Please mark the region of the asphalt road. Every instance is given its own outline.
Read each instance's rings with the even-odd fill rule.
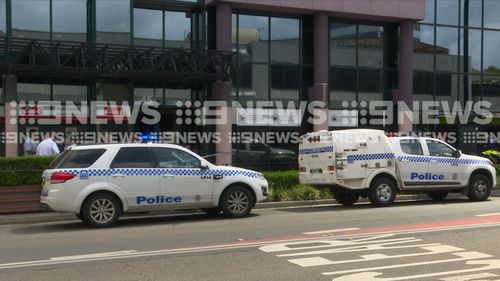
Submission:
[[[335,205],[325,206],[255,210],[251,216],[243,219],[208,218],[203,214],[169,216],[153,218],[130,218],[120,221],[116,227],[107,229],[90,229],[78,221],[0,226],[0,280],[235,280],[413,280],[463,281],[468,280],[500,280],[500,197],[492,197],[490,201],[476,203],[463,199],[451,199],[443,202],[421,201],[399,202],[389,208],[373,208],[367,203],[348,208]]]

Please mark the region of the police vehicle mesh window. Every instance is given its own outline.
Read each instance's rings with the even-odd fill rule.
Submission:
[[[112,163],[111,168],[150,168],[154,167],[149,148],[145,147],[127,147],[125,148],[121,148],[115,157]]]
[[[200,161],[195,157],[183,151],[177,149],[165,148],[153,148],[156,157],[158,162],[158,167],[163,168],[198,168],[200,165]]]
[[[415,139],[404,139],[406,140],[401,140],[400,143],[401,148],[404,153],[414,155],[423,155],[423,152],[421,144],[419,140]]]
[[[55,169],[80,168],[86,168],[90,166],[94,163],[103,155],[106,150],[104,149],[83,149],[81,150],[68,150],[64,152],[50,165],[50,168]]]
[[[445,157],[453,157],[454,153],[454,150],[448,146],[442,143],[435,141],[426,141],[430,156]]]

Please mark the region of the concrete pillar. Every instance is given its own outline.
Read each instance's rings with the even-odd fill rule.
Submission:
[[[328,49],[329,43],[329,16],[325,13],[316,13],[314,16],[314,51],[313,60],[314,64],[313,69],[313,89],[309,93],[310,97],[309,98],[310,101],[320,101],[325,103],[329,103],[329,88],[328,84],[329,62],[329,53]],[[313,126],[313,131],[328,130],[328,117],[327,119],[318,123],[318,119]],[[328,104],[324,108],[315,110],[315,115],[321,114],[321,111],[328,116]]]
[[[410,21],[404,21],[400,23],[399,59],[399,89],[394,97],[394,101],[404,101],[410,110],[414,107],[412,106],[413,100],[413,29],[414,23]],[[412,112],[399,107],[398,108],[398,128],[400,132],[409,132],[413,131],[413,116]]]
[[[18,142],[13,140],[17,140],[17,137],[14,138],[13,136],[17,135],[18,131],[17,116],[17,105],[12,106],[11,102],[17,102],[17,76],[13,75],[3,75],[3,88],[5,105],[4,109],[5,125],[5,156],[18,156]]]
[[[216,157],[215,162],[219,165],[231,165],[232,161],[232,148],[230,136],[232,130],[231,109],[231,81],[217,81],[214,85],[213,90],[214,94],[212,96],[213,100],[217,101],[226,102],[219,109],[225,117],[226,121],[216,125],[216,132],[219,132],[221,136],[219,144],[217,142],[215,147]],[[216,50],[221,51],[232,51],[232,43],[231,39],[232,33],[232,8],[230,4],[222,2],[216,5]]]

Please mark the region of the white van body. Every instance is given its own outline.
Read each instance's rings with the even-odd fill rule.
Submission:
[[[367,197],[376,205],[388,205],[394,200],[396,192],[418,192],[427,193],[433,199],[442,199],[450,192],[460,192],[475,200],[487,200],[492,187],[496,185],[496,171],[491,161],[485,158],[463,154],[448,144],[438,139],[412,137],[398,137],[390,138],[386,136],[384,131],[368,129],[352,129],[335,131],[321,131],[307,134],[301,137],[299,148],[299,174],[301,183],[321,187],[331,187],[336,199],[350,205],[360,196]],[[387,199],[381,201],[376,198],[378,196]],[[379,182],[379,186],[374,185]]]

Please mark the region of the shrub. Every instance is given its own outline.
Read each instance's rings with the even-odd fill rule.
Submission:
[[[267,180],[269,184],[270,189],[273,189],[281,187],[287,188],[291,188],[291,187],[299,184],[299,179],[298,172],[295,170],[289,170],[285,171],[273,171],[263,172],[264,176]]]
[[[270,201],[276,202],[285,201],[290,201],[289,192],[289,191],[287,188],[283,187],[275,187],[277,188],[270,189],[270,193],[268,199]]]
[[[322,199],[332,199],[333,197],[333,195],[330,189],[331,188],[321,188],[319,191],[319,198]]]
[[[30,157],[0,157],[0,186],[13,186],[20,185],[41,184],[42,178],[42,173],[54,159],[56,157],[42,157],[32,156]]]

